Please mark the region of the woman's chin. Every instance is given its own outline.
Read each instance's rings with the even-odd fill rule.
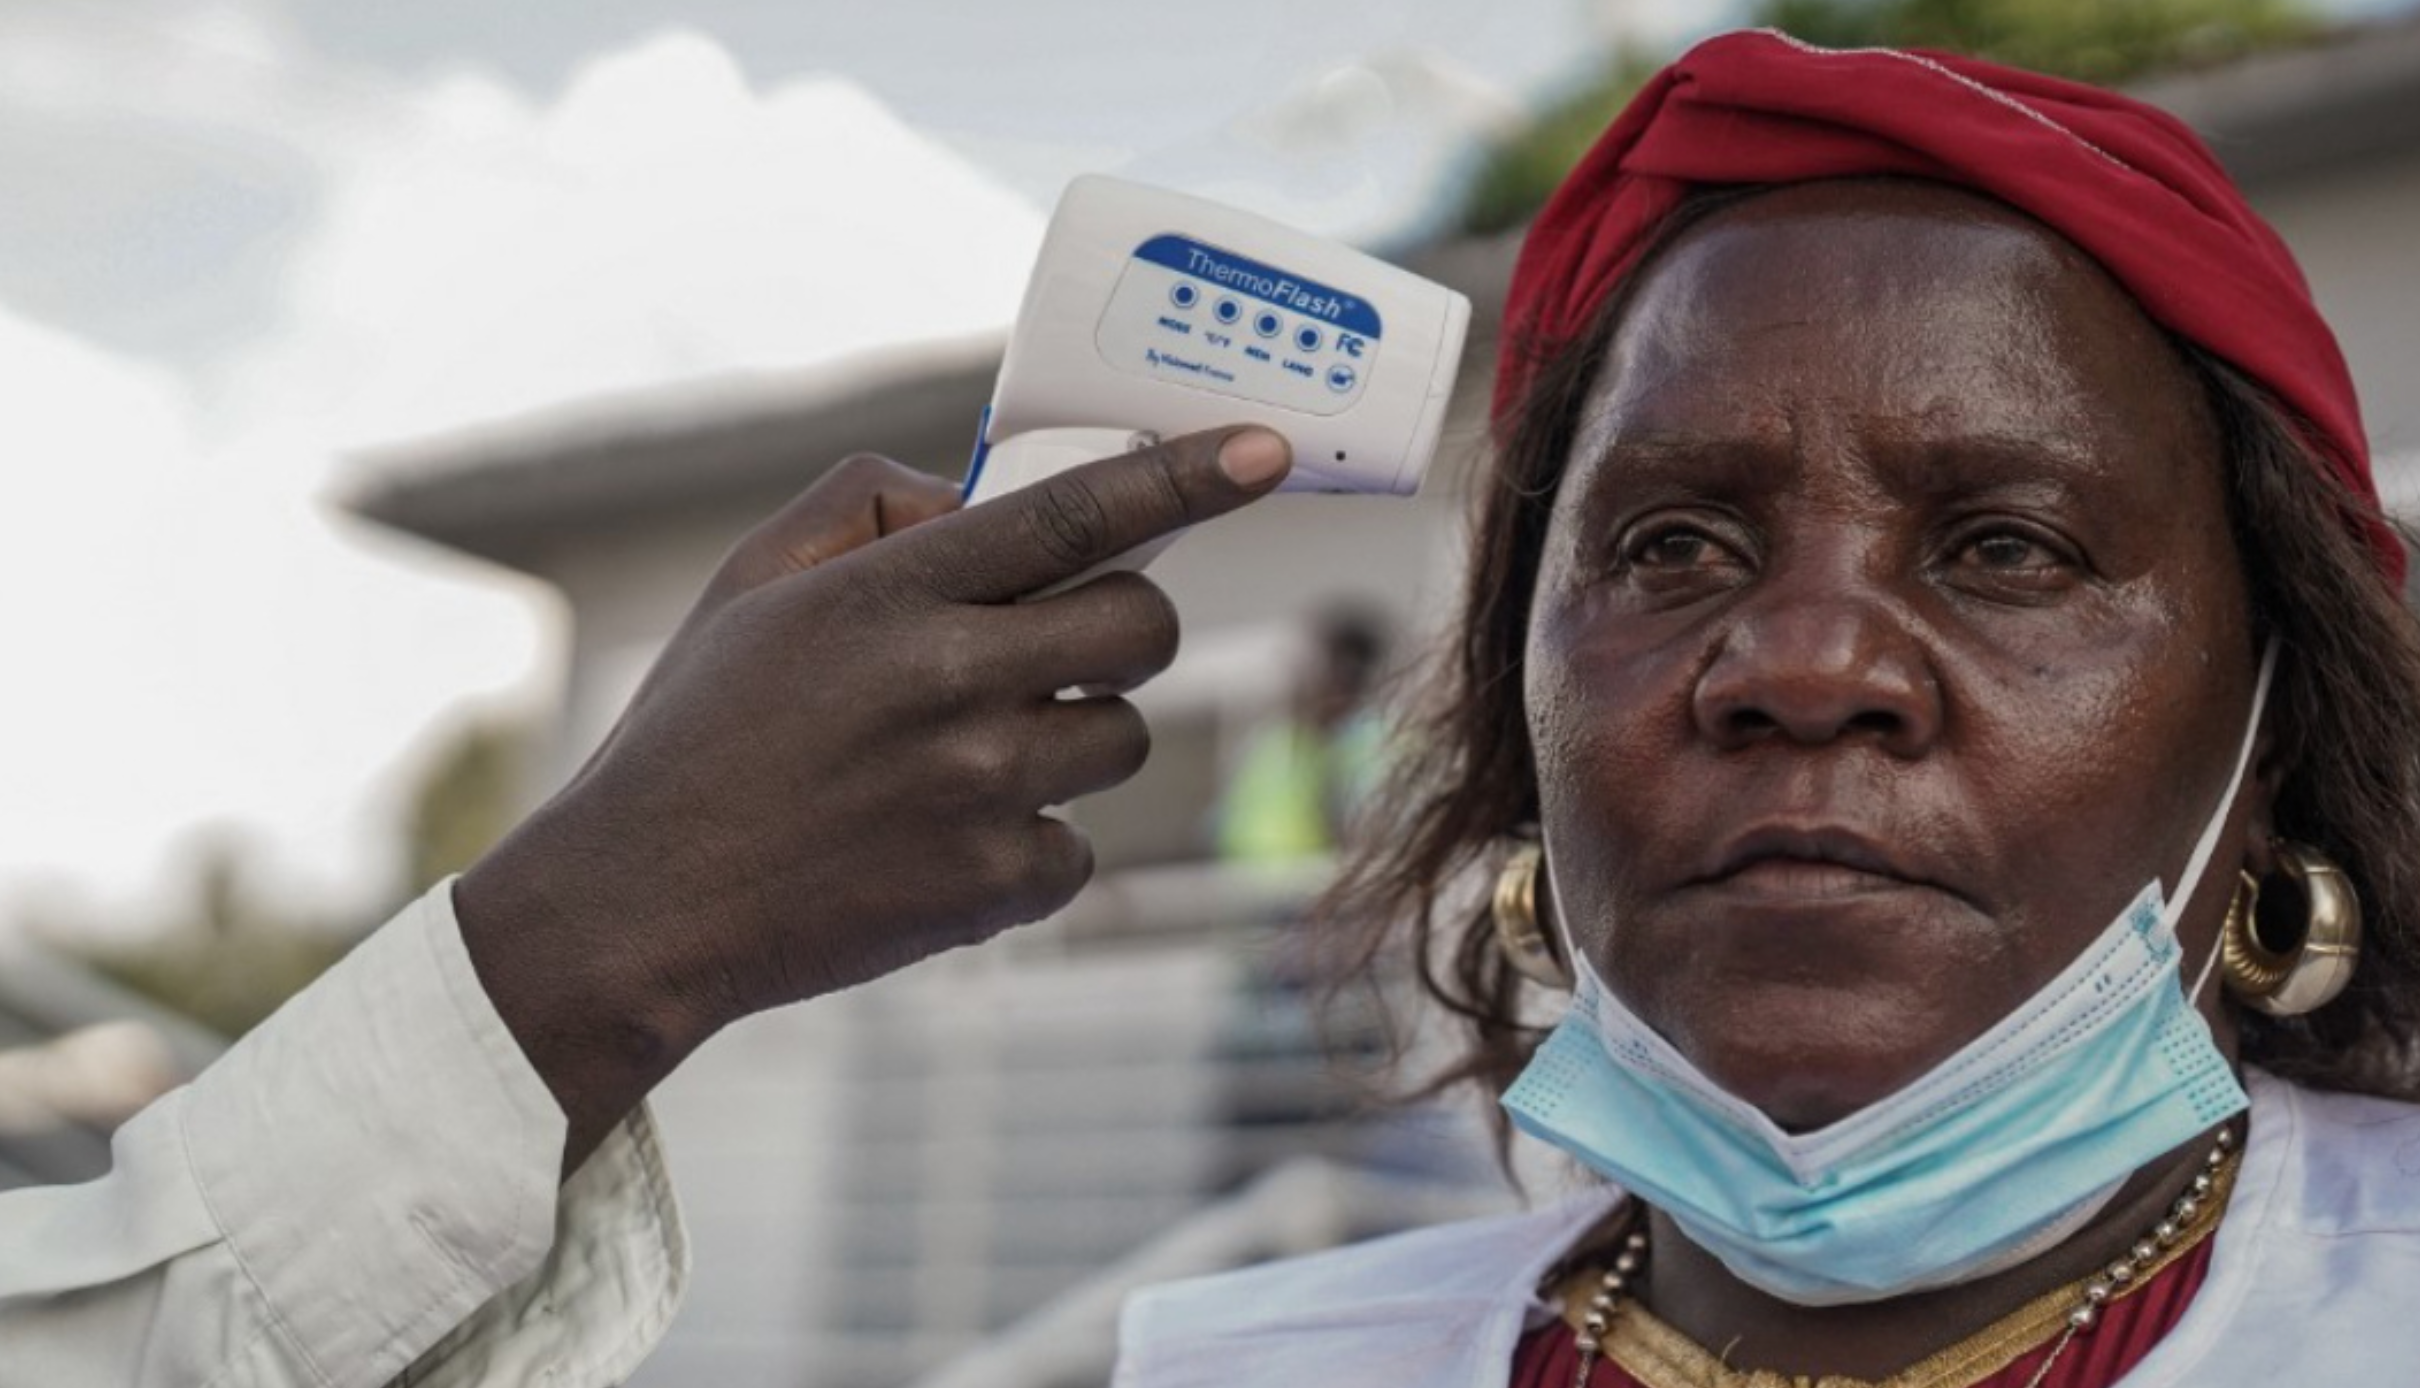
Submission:
[[[1842,1026],[1854,1013],[1835,1006],[1822,1015],[1803,1019],[1771,1014],[1749,1034],[1726,1036],[1695,1033],[1682,1048],[1699,1068],[1729,1092],[1761,1111],[1787,1132],[1813,1131],[1849,1116],[1901,1090],[1958,1047],[1965,1038],[1912,1027]]]
[[[1739,1097],[1756,1107],[1785,1132],[1796,1134],[1816,1131],[1849,1117],[1894,1092],[1900,1084],[1878,1085],[1843,1084],[1836,1073],[1814,1074],[1769,1075],[1766,1084],[1733,1089]]]

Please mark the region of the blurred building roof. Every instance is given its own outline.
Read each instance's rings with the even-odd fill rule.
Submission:
[[[2221,66],[2152,80],[2133,89],[2136,95],[2181,117],[2205,137],[2238,181],[2255,182],[2323,169],[2412,148],[2420,142],[2420,12],[2387,22],[2350,26],[2316,45],[2261,54]]]
[[[764,491],[787,495],[839,458],[826,455],[843,440],[879,440],[921,464],[955,466],[969,451],[1006,339],[1000,333],[863,353],[807,370],[577,402],[513,420],[368,452],[353,460],[340,502],[362,516],[516,568],[529,568],[554,535],[590,530],[628,515],[680,508],[702,497]]]

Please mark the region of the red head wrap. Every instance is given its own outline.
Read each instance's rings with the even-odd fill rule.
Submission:
[[[1965,186],[2002,200],[2058,231],[2105,267],[2156,321],[2262,383],[2294,417],[2366,519],[2361,529],[2389,580],[2402,581],[2403,547],[2382,523],[2357,401],[2340,349],[2280,237],[2253,213],[2201,141],[2171,115],[2105,90],[1952,55],[1882,50],[1825,51],[1769,30],[1728,34],[1704,42],[1652,79],[1557,190],[1527,236],[1507,297],[1508,343],[1495,383],[1495,413],[1504,420],[1524,393],[1535,352],[1574,339],[1636,260],[1663,218],[1698,186],[1771,184],[1893,174]]]

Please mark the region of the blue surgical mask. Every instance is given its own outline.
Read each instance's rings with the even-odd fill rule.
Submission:
[[[1579,983],[1574,1004],[1503,1101],[1517,1127],[1565,1151],[1670,1216],[1683,1232],[1743,1280],[1793,1304],[1820,1306],[1872,1301],[1970,1280],[2025,1262],[2082,1229],[2136,1170],[2247,1107],[2247,1098],[2182,984],[2175,921],[2207,869],[2244,776],[2274,666],[2274,646],[2263,656],[2251,718],[2228,788],[2171,895],[2154,879],[2058,977],[1984,1034],[1902,1090],[1819,1130],[1794,1135],[1708,1078],[1608,990],[1580,951],[1571,950]]]

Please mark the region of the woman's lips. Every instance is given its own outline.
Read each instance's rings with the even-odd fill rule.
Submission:
[[[1741,899],[1777,902],[1820,901],[1912,891],[1950,891],[1876,838],[1843,826],[1771,824],[1754,827],[1727,841],[1692,885]]]
[[[1923,885],[1903,878],[1826,861],[1781,857],[1762,858],[1706,884],[1729,896],[1776,901],[1829,900],[1915,890],[1931,890]]]

